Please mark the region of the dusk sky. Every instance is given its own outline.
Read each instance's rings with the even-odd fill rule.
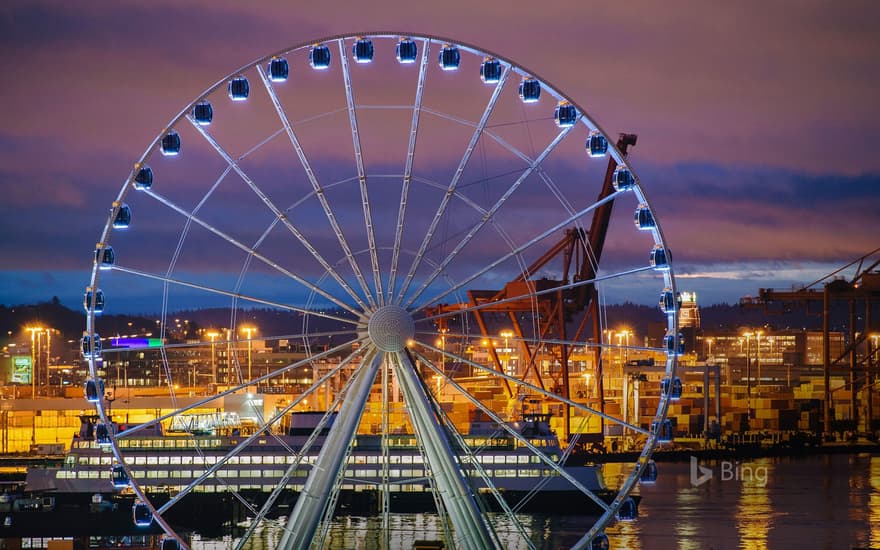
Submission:
[[[213,0],[144,2],[7,0],[0,7],[0,57],[3,73],[0,137],[0,303],[8,305],[47,300],[56,294],[69,307],[80,303],[107,210],[136,160],[166,124],[203,91],[236,68],[283,48],[331,35],[383,31],[442,36],[495,52],[530,70],[582,105],[610,136],[629,131],[640,136],[630,159],[653,206],[674,256],[679,289],[697,291],[701,305],[735,301],[764,287],[785,287],[810,282],[880,245],[880,101],[880,4],[872,1],[630,1],[597,3],[580,1],[508,2],[237,2]]]

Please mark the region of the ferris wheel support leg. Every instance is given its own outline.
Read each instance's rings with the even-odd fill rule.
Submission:
[[[344,467],[343,461],[350,443],[354,436],[382,360],[381,355],[377,354],[365,361],[368,366],[362,369],[356,374],[357,378],[350,389],[351,395],[346,397],[323,445],[314,465],[290,515],[284,531],[284,535],[277,548],[281,550],[304,550],[310,547],[322,518],[340,469]]]
[[[471,490],[465,480],[462,471],[456,461],[449,440],[435,415],[424,387],[420,382],[414,365],[407,353],[403,351],[397,353],[398,363],[395,367],[411,417],[417,438],[422,441],[437,488],[459,538],[463,548],[477,550],[481,550],[500,547],[492,530],[485,520]]]

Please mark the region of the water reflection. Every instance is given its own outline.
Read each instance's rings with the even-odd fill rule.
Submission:
[[[676,507],[680,512],[680,518],[674,522],[675,529],[674,529],[677,540],[677,548],[680,550],[700,550],[701,544],[699,540],[699,517],[700,505],[703,499],[696,490],[689,490],[685,489],[676,493]]]
[[[870,458],[869,477],[870,489],[868,511],[869,541],[871,547],[880,548],[880,456],[874,456]]]
[[[638,521],[617,523],[607,528],[612,548],[637,550],[758,549],[818,548],[832,550],[840,548],[865,547],[880,548],[880,456],[861,455],[857,456],[836,455],[743,461],[746,466],[766,468],[766,484],[753,469],[750,476],[743,471],[729,479],[722,479],[722,462],[700,462],[714,471],[711,479],[697,486],[691,485],[689,463],[660,463],[657,484],[637,487],[641,497]],[[595,519],[576,515],[552,516],[519,514],[518,518],[536,547],[541,550],[553,550],[571,547]],[[326,547],[331,549],[380,548],[379,518],[341,517],[334,520]],[[415,540],[442,538],[442,524],[435,513],[392,516],[391,549],[410,549]],[[282,533],[283,519],[263,527],[245,547],[251,549],[274,548]],[[510,522],[499,516],[495,518],[506,548],[527,548]],[[193,540],[193,549],[226,550],[235,548],[235,535],[216,540]],[[619,483],[631,470],[632,464],[609,464],[603,468],[608,485]]]
[[[615,523],[606,529],[612,548],[624,548],[636,550],[642,550],[641,538],[642,539],[641,523],[640,519],[644,512],[640,507],[639,513],[640,517],[638,521],[627,521]],[[603,476],[608,487],[619,487],[631,473],[634,466],[630,463],[608,463],[603,466]],[[640,495],[640,487],[633,492]]]
[[[772,524],[774,514],[771,505],[768,486],[770,482],[772,466],[770,459],[761,459],[746,464],[740,463],[733,463],[731,468],[726,470],[732,477],[721,481],[739,483],[741,488],[736,517],[737,527],[740,534],[739,548],[750,550],[766,550],[768,546],[768,537]]]

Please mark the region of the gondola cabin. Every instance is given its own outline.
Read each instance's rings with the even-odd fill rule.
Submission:
[[[406,37],[401,37],[397,44],[395,51],[396,57],[399,63],[404,64],[411,64],[415,62],[417,57],[417,45],[413,39]]]
[[[269,61],[266,72],[270,81],[277,83],[283,82],[287,80],[289,75],[289,65],[286,59],[278,57],[274,57]]]
[[[328,46],[321,44],[316,44],[310,48],[309,55],[309,63],[312,68],[318,70],[325,70],[329,68],[331,60],[331,53]]]
[[[238,76],[232,79],[231,79],[228,85],[228,96],[233,101],[239,102],[247,100],[249,93],[249,83],[247,78],[243,76]]]

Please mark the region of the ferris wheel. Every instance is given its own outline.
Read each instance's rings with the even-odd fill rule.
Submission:
[[[634,136],[611,140],[581,106],[532,72],[496,54],[437,37],[385,33],[330,37],[280,51],[239,68],[209,87],[159,132],[122,184],[99,239],[85,299],[87,321],[82,350],[91,374],[85,390],[100,416],[99,442],[111,451],[113,485],[135,495],[134,522],[161,526],[171,544],[186,546],[173,512],[196,494],[222,494],[246,508],[247,526],[239,546],[274,517],[286,518],[277,541],[280,548],[322,547],[332,535],[334,517],[352,493],[375,495],[381,546],[389,547],[397,500],[409,489],[429,496],[442,524],[436,536],[452,548],[534,548],[542,536],[524,518],[525,504],[562,485],[573,510],[591,509],[576,533],[567,533],[565,547],[603,548],[607,525],[636,517],[633,488],[657,474],[650,458],[656,444],[672,437],[665,409],[681,390],[675,371],[680,348],[677,295],[668,248],[641,184],[625,157]],[[569,454],[590,433],[618,435],[636,446],[638,457],[619,486],[605,487]],[[661,297],[655,320],[666,329],[658,342],[641,345],[609,337],[604,307],[608,301]],[[647,419],[625,406],[605,407],[626,376],[628,357],[659,358],[656,409]],[[137,383],[152,388],[155,414],[115,423],[101,395],[109,383],[119,387]],[[157,311],[155,325],[128,340],[101,335],[102,313],[125,309]],[[190,458],[149,459],[159,434]],[[183,312],[206,310],[222,321],[190,321]],[[280,517],[278,507],[288,491],[298,495]],[[517,498],[504,478],[517,479]]]

